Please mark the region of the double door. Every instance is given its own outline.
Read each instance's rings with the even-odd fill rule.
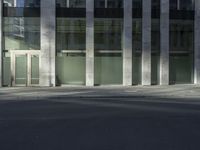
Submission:
[[[11,74],[12,72],[11,78],[12,86],[39,86],[39,82],[40,74],[39,76],[40,60],[40,56],[39,51],[15,51],[11,53]]]

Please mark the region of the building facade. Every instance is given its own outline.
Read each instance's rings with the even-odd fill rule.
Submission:
[[[0,4],[0,51],[0,86],[50,86],[73,85],[84,85],[88,86],[103,85],[122,85],[126,86],[139,85],[159,85],[182,84],[200,84],[200,1],[196,0],[2,0]]]

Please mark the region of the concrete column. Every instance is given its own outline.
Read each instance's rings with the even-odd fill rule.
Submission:
[[[86,3],[86,86],[94,86],[94,0],[87,0]]]
[[[143,0],[143,8],[142,25],[142,85],[151,85],[151,0]]]
[[[195,33],[194,31],[195,35],[195,42],[194,57],[194,83],[196,84],[200,84],[200,1],[198,0],[196,0],[195,3]]]
[[[161,4],[160,24],[160,38],[161,42],[160,51],[160,85],[169,85],[169,0],[161,0]]]
[[[2,87],[3,77],[3,68],[2,70],[3,66],[2,68],[3,64],[3,55],[2,57],[3,51],[3,33],[2,35],[3,29],[3,1],[0,1],[0,87]]]
[[[123,36],[123,85],[127,86],[131,86],[132,84],[132,0],[125,0],[124,3],[124,24],[123,29],[124,27]]]
[[[40,85],[43,86],[54,86],[56,85],[55,76],[55,62],[56,50],[55,46],[56,42],[56,6],[55,0],[41,0],[41,57],[40,64],[41,62],[40,73]]]

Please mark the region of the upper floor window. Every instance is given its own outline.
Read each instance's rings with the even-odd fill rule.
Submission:
[[[4,6],[5,7],[40,7],[40,0],[3,0]]]
[[[57,0],[56,5],[57,7],[61,7],[74,8],[86,8],[86,0]]]
[[[194,10],[194,1],[196,0],[170,0],[170,9],[177,10]]]
[[[95,0],[95,8],[123,8],[123,0]]]
[[[160,0],[152,0],[152,9],[156,9],[156,10],[160,9]]]
[[[132,1],[133,3],[133,9],[142,9],[142,0],[134,0]]]

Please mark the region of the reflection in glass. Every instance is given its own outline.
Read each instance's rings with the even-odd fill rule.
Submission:
[[[190,54],[171,54],[170,57],[170,83],[173,84],[188,84],[193,83],[193,71],[194,73],[193,67],[194,67],[193,63],[194,57],[192,53]]]
[[[123,0],[96,0],[94,1],[95,3],[95,8],[123,8]]]
[[[177,10],[194,10],[194,0],[170,0],[170,9]]]
[[[57,53],[56,62],[56,77],[57,85],[67,84],[76,85],[84,85],[85,83],[85,73],[86,75],[85,68],[86,68],[85,54],[75,53],[71,52],[73,53]]]
[[[185,51],[193,52],[194,46],[194,21],[186,20],[171,20],[170,23],[170,50],[173,51],[178,51],[187,52]]]
[[[94,28],[95,32],[94,44],[95,50],[95,84],[97,85],[118,84],[122,84],[122,27],[123,29],[122,23],[122,19],[109,19],[103,18],[105,19],[95,19],[95,24]]]
[[[152,0],[152,9],[160,9],[160,0]]]
[[[4,7],[40,7],[40,0],[3,0],[4,4]]]
[[[18,85],[26,85],[27,83],[27,56],[25,55],[16,55],[15,62],[15,84]]]
[[[122,84],[122,53],[101,53],[96,52],[95,55],[95,85],[117,85]]]
[[[11,60],[10,53],[6,52],[7,53],[3,53],[3,86],[10,86],[11,84]]]
[[[86,0],[56,0],[56,3],[57,7],[61,7],[74,8],[86,8]]]
[[[133,4],[131,5],[133,5],[133,9],[142,9],[142,0],[132,0]]]
[[[31,84],[39,84],[39,55],[31,55]]]
[[[95,19],[95,24],[94,28],[95,32],[94,44],[95,50],[122,50],[122,19]]]
[[[133,18],[133,32],[132,39],[133,37],[132,42],[133,46],[132,44],[133,50],[133,72],[132,76],[133,80],[133,85],[136,85],[141,84],[141,61],[142,45],[142,19],[137,19]]]
[[[152,54],[151,63],[151,76],[152,84],[158,84],[159,72],[159,62],[160,46],[160,19],[152,19],[152,23],[151,36]]]
[[[170,82],[171,84],[186,83],[192,83],[193,81],[193,75],[194,67],[193,63],[194,59],[193,57],[194,51],[194,20],[170,20]]]
[[[4,25],[3,29],[4,39],[4,49],[7,50],[40,50],[40,19],[38,18],[31,18],[25,17],[27,18],[21,17],[4,17],[4,22],[3,20]]]
[[[56,77],[57,85],[67,84],[76,85],[84,85],[85,83],[85,59],[86,39],[86,22],[85,18],[57,18],[57,34],[56,47],[57,51],[56,62]]]
[[[82,18],[77,19],[61,18],[57,18],[57,46],[56,44],[58,52],[59,51],[64,50],[85,50],[86,48],[86,28],[86,23],[85,19],[80,19]]]

